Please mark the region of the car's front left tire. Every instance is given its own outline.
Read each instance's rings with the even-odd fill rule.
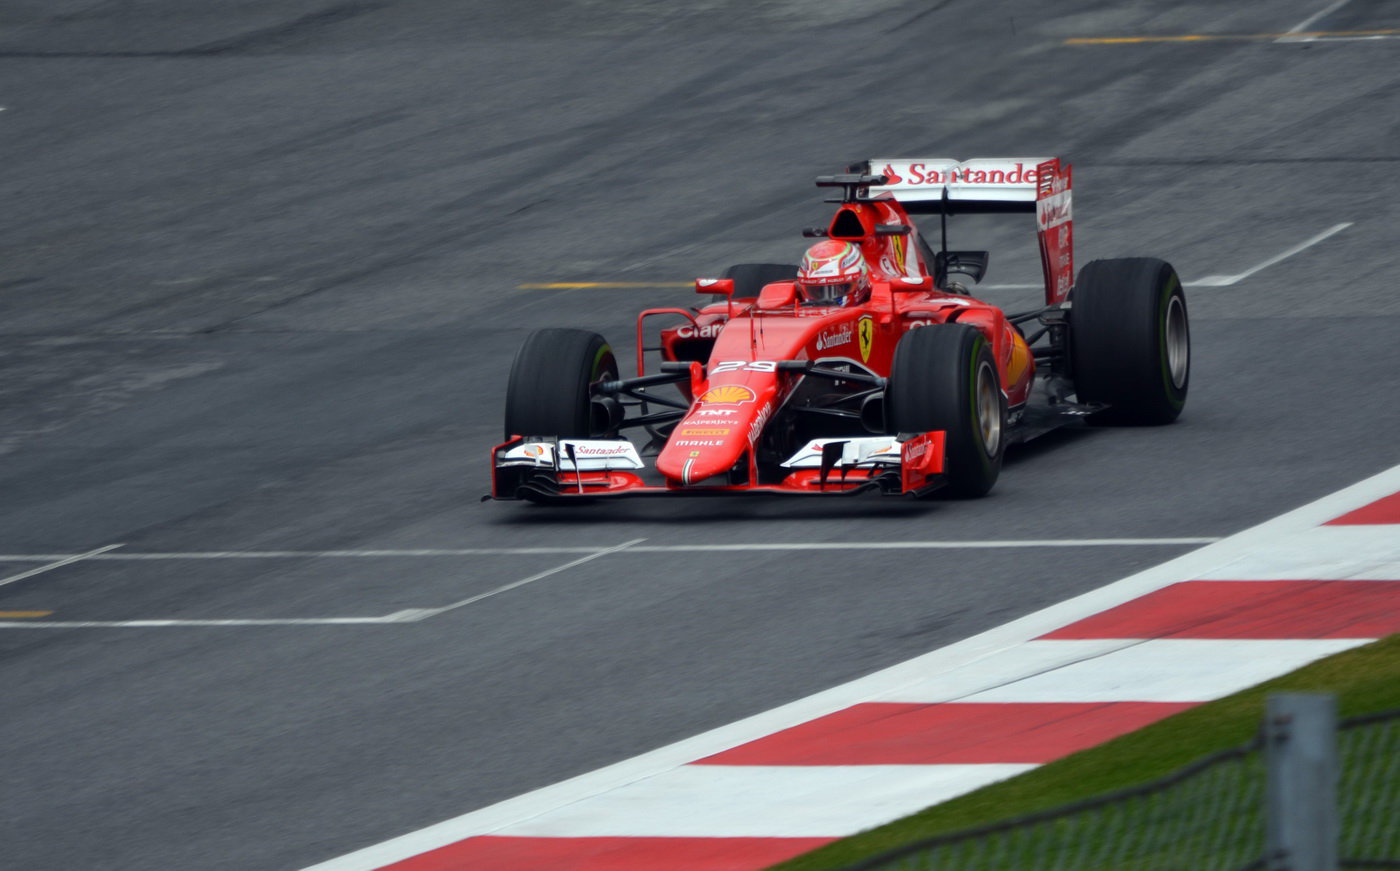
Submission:
[[[591,385],[600,381],[618,379],[618,367],[614,354],[602,336],[589,331],[561,328],[536,330],[528,336],[515,357],[507,387],[504,429],[505,438],[516,436],[604,437],[616,435],[616,422],[605,406],[591,395]]]

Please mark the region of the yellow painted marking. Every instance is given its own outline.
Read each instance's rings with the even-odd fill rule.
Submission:
[[[0,611],[0,619],[42,618],[52,615],[54,611]]]
[[[650,281],[646,282],[574,282],[530,283],[517,285],[517,289],[526,290],[598,289],[653,288],[672,288],[693,287],[694,282],[665,282]]]
[[[1387,37],[1400,35],[1400,29],[1383,29],[1377,30],[1343,31],[1322,31],[1256,34],[1189,34],[1185,35],[1085,38],[1066,38],[1064,45],[1097,45],[1163,43],[1183,43],[1221,41],[1298,40],[1334,38]]]

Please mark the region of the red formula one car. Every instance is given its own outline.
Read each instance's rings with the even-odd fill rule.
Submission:
[[[613,496],[740,493],[849,494],[865,491],[922,496],[942,488],[956,496],[983,496],[998,478],[1005,448],[1070,422],[1158,424],[1175,420],[1187,396],[1190,351],[1187,312],[1180,280],[1168,262],[1146,258],[1093,261],[1074,278],[1071,227],[1071,171],[1057,159],[1001,158],[964,161],[929,159],[870,160],[816,183],[842,193],[828,227],[803,231],[820,239],[798,265],[742,264],[695,286],[713,300],[697,309],[669,308],[642,311],[637,321],[637,375],[622,379],[614,353],[601,335],[577,329],[544,329],[529,335],[514,361],[507,392],[504,443],[493,449],[492,498],[557,501]],[[985,275],[989,253],[946,248],[949,215],[989,212],[1035,213],[1045,286],[1044,307],[1012,315],[973,297],[955,277],[977,283]],[[942,245],[934,251],[909,215],[939,214]],[[656,372],[646,371],[647,352],[660,352]],[[647,434],[644,443],[622,437],[628,431]]]

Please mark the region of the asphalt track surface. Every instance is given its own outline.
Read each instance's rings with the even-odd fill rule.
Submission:
[[[0,585],[0,611],[52,615],[0,619],[0,865],[9,868],[297,869],[727,723],[966,637],[1188,550],[1185,544],[946,550],[709,550],[731,544],[1220,537],[1399,463],[1400,276],[1400,39],[1064,44],[1079,36],[1285,33],[1329,5],[1317,0],[1222,7],[1213,3],[961,2],[328,2],[18,1],[0,9],[0,582],[72,554],[122,547]],[[978,502],[727,500],[630,502],[571,510],[482,503],[511,354],[531,328],[590,325],[629,355],[633,311],[691,302],[683,289],[520,290],[525,282],[682,281],[743,261],[795,261],[802,228],[827,218],[811,177],[867,156],[991,156],[1063,154],[1074,163],[1078,262],[1101,256],[1161,255],[1187,279],[1245,275],[1188,289],[1195,353],[1191,400],[1176,426],[1058,433],[1013,454],[993,495]],[[994,250],[989,284],[1036,280],[1030,221],[955,223],[953,244]],[[1379,0],[1353,0],[1299,30],[1397,29],[1400,15]],[[639,551],[605,554],[554,572],[590,552],[363,556],[365,550],[608,547],[641,540]],[[540,574],[533,582],[416,622],[294,623],[443,607]],[[283,619],[285,625],[13,628],[15,623]],[[269,552],[281,557],[120,559],[121,554]],[[1351,225],[1274,265],[1249,271],[1342,223]],[[987,290],[985,297],[1014,307],[1034,293]]]

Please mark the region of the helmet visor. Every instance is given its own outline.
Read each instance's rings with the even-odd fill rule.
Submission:
[[[799,283],[798,287],[805,301],[814,304],[840,304],[852,290],[853,282],[847,281],[828,284],[817,284]]]

